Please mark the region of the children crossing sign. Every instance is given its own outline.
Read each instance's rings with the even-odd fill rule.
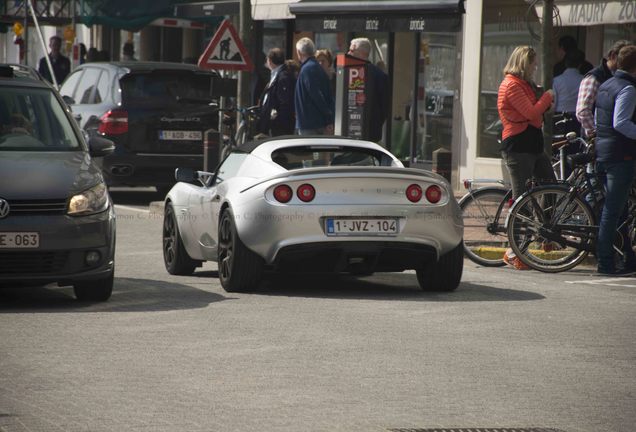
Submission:
[[[208,45],[202,56],[199,58],[198,67],[205,69],[246,71],[253,71],[254,67],[245,47],[239,37],[230,20],[224,20]]]

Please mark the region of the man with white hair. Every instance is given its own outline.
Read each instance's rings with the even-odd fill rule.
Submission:
[[[334,128],[334,103],[329,78],[323,69],[315,58],[315,46],[312,40],[306,37],[300,39],[296,44],[297,55],[301,63],[301,68],[297,79],[294,98],[296,118],[296,127],[299,135],[332,135]]]
[[[374,89],[367,101],[373,108],[370,112],[371,116],[369,123],[370,127],[367,138],[372,141],[377,142],[381,141],[383,125],[388,115],[389,97],[389,82],[387,74],[368,60],[372,49],[371,41],[366,38],[358,38],[351,40],[348,55],[361,59],[367,62],[367,72],[370,76],[370,81]]]

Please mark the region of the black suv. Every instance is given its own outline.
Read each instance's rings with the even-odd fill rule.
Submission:
[[[104,301],[110,297],[113,287],[115,260],[115,213],[102,173],[94,158],[105,156],[113,152],[114,146],[111,141],[98,137],[91,138],[87,144],[84,137],[58,93],[32,71],[19,66],[0,65],[0,285],[46,284],[56,282],[60,285],[73,285],[76,297],[81,300]]]
[[[211,82],[218,74],[188,64],[149,62],[123,62],[101,63],[82,64],[65,80],[60,90],[61,95],[70,106],[81,127],[91,136],[98,134],[115,142],[116,149],[113,154],[103,159],[103,169],[108,185],[155,186],[161,192],[167,191],[174,183],[174,171],[176,167],[187,167],[198,170],[203,169],[203,143],[205,130],[218,130],[218,110],[210,95]]]

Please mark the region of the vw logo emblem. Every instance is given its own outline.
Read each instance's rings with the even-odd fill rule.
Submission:
[[[9,215],[10,209],[9,203],[5,200],[0,198],[0,219],[4,218]]]

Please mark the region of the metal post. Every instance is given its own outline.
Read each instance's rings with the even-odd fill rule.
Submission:
[[[31,13],[33,17],[34,22],[44,53],[44,57],[47,63],[50,73],[54,87],[59,90],[59,85],[57,82],[51,62],[49,57],[48,52],[40,26],[32,4],[32,0],[28,0],[28,6]]]
[[[251,4],[250,0],[241,0],[240,4],[239,27],[239,37],[246,47],[253,47],[253,42],[251,8]],[[247,107],[252,105],[249,101],[250,73],[245,71],[239,72],[237,106],[240,107]],[[239,119],[237,115],[237,122]]]
[[[23,50],[24,54],[24,59],[23,61],[25,65],[29,64],[28,58],[29,40],[28,35],[29,37],[28,26],[28,16],[29,18],[28,8],[25,8],[24,26],[23,37],[24,46]]]
[[[553,16],[554,0],[544,0],[544,4],[542,16],[541,49],[542,81],[544,89],[552,89],[553,57],[554,50],[553,41]],[[552,153],[552,148],[551,146],[553,134],[553,122],[552,113],[548,113],[543,117],[545,118],[544,127],[544,149],[550,156]]]

